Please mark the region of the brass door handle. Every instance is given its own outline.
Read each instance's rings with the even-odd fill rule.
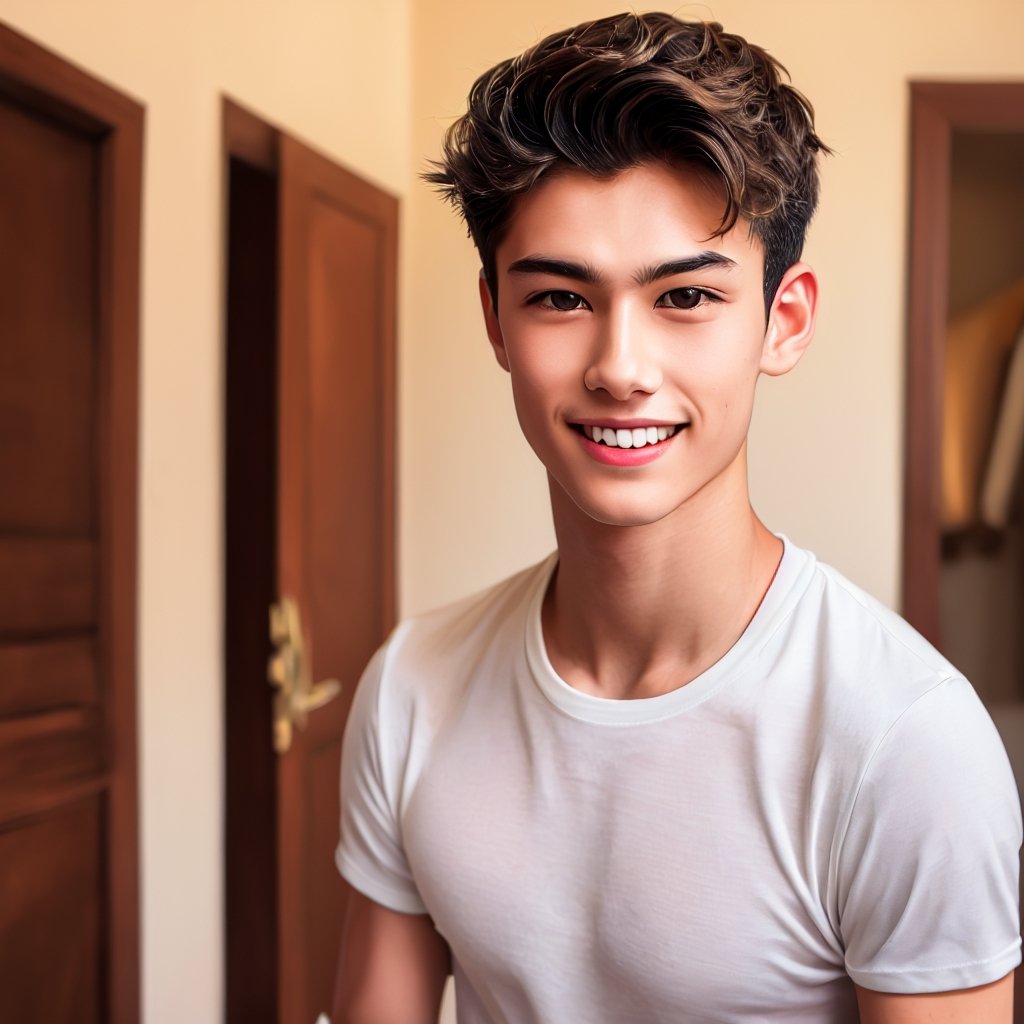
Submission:
[[[291,597],[283,597],[279,603],[270,606],[270,637],[275,649],[268,661],[267,679],[275,687],[273,733],[274,750],[281,755],[290,748],[294,728],[304,728],[309,713],[322,707],[341,693],[341,683],[335,679],[329,679],[313,684],[301,626],[300,612],[297,603]]]
[[[301,710],[307,714],[318,709],[328,703],[339,695],[341,689],[340,682],[335,679],[327,679],[314,684],[308,693],[298,696],[295,702]]]

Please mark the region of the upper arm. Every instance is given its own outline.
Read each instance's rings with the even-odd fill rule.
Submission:
[[[429,916],[424,914],[404,914],[381,906],[352,889],[343,930],[332,1018],[333,1024],[436,1024],[445,982],[450,969],[450,954],[446,943],[435,929]]]
[[[857,994],[861,1024],[979,1024],[1010,1024],[1012,1017],[1014,976],[1012,972],[999,980],[983,986],[963,990],[925,994],[899,994],[876,992],[857,985]]]
[[[1021,835],[1020,802],[1000,737],[967,682],[955,676],[929,690],[906,709],[877,746],[863,774],[836,859],[833,918],[843,948],[846,970],[854,983],[871,990],[896,988],[908,992],[948,992],[935,1005],[956,1005],[972,988],[1002,977],[1020,963],[1018,857]]]

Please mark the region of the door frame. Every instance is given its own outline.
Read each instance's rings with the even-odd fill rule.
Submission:
[[[105,931],[108,939],[104,983],[111,1023],[135,1024],[140,1018],[139,884],[136,713],[138,434],[140,248],[144,106],[0,22],[0,95],[96,140],[99,154],[97,206],[100,256],[97,278],[99,496],[99,660],[106,690],[104,731],[109,770],[97,788],[106,790],[105,840],[106,848]]]
[[[902,611],[905,618],[934,645],[941,646],[938,594],[941,553],[940,486],[944,349],[947,326],[952,135],[955,130],[1024,131],[1024,82],[952,82],[918,81],[910,83],[911,121],[910,226],[906,368],[906,400],[903,520]]]

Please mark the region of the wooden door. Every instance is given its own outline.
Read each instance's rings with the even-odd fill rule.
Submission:
[[[311,715],[306,731],[295,731],[290,749],[278,756],[278,891],[280,930],[281,1024],[307,1024],[322,1010],[329,1010],[343,907],[333,856],[338,830],[338,782],[342,733],[354,687],[363,667],[392,624],[393,602],[391,451],[393,425],[391,340],[394,335],[395,203],[389,197],[284,135],[281,140],[278,501],[278,596],[294,598],[302,612],[313,679],[331,675],[342,683],[342,696]]]
[[[229,294],[229,457],[251,463],[247,479],[227,484],[238,514],[229,520],[229,546],[240,545],[234,572],[229,565],[229,624],[248,605],[249,639],[228,639],[241,658],[229,671],[228,1020],[307,1024],[330,1008],[345,896],[333,857],[338,835],[338,781],[342,735],[355,684],[365,664],[394,621],[393,467],[395,288],[397,205],[395,199],[278,131],[267,154],[265,145],[255,157],[261,167],[235,162],[231,186],[248,210],[238,209],[245,237],[232,246],[236,266],[249,262],[248,286],[236,281],[238,316],[251,326],[238,332],[238,350],[232,358],[231,299]],[[274,693],[258,668],[267,651],[267,597],[293,600],[301,618],[301,636],[311,683],[330,676],[340,682],[340,695],[308,715],[305,728],[272,728]],[[249,861],[248,897],[232,879],[233,866],[263,846],[271,853]],[[269,884],[274,899],[255,915],[252,893]],[[250,141],[260,133],[236,108],[235,124]],[[257,408],[273,409],[273,422],[251,432]],[[253,801],[253,776],[267,789],[265,806]],[[276,337],[255,341],[267,321],[277,322]],[[254,979],[252,950],[271,978]],[[253,210],[262,210],[263,230],[253,226]],[[244,724],[236,709],[255,708]],[[247,597],[243,592],[242,575],[253,581]],[[264,444],[260,457],[245,438]],[[232,373],[240,391],[231,403]],[[242,368],[255,357],[261,369]],[[271,751],[272,731],[281,749]]]
[[[138,105],[29,41],[0,26],[0,388],[0,1017],[23,1024],[84,1024],[138,1021],[138,925],[134,681],[138,263],[142,112]]]

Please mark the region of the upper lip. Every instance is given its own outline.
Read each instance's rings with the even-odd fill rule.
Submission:
[[[583,418],[569,421],[574,425],[584,427],[601,427],[611,429],[629,429],[653,427],[671,427],[685,425],[688,421],[680,420],[643,419],[639,418],[623,419],[595,418]]]

